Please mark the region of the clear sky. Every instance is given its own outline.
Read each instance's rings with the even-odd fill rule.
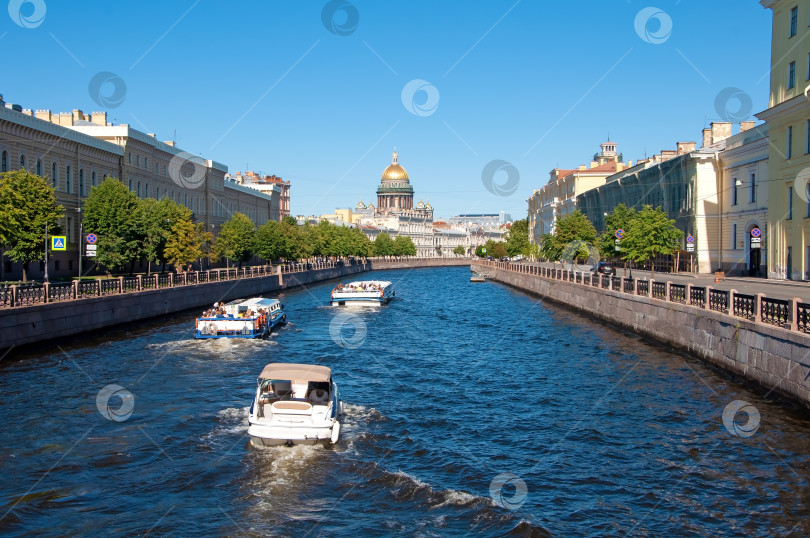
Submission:
[[[390,1],[370,0],[220,2],[212,0],[136,1],[10,0],[8,16],[1,17],[2,92],[6,101],[34,109],[108,111],[108,121],[127,124],[167,141],[175,137],[180,148],[229,165],[230,172],[248,168],[290,180],[292,214],[319,214],[376,200],[375,188],[395,146],[419,199],[431,202],[438,218],[461,213],[494,213],[504,209],[516,218],[526,217],[526,197],[547,182],[549,170],[587,164],[609,135],[625,158],[635,160],[689,140],[700,142],[700,131],[712,121],[745,119],[768,107],[771,13],[754,0],[625,0]]]

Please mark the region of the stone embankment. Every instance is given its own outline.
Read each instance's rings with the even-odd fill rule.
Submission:
[[[687,352],[721,368],[760,384],[768,392],[775,392],[810,408],[810,333],[809,305],[798,300],[770,300],[762,295],[752,296],[720,291],[709,288],[678,285],[660,281],[619,278],[512,263],[475,262],[470,268],[495,280],[551,301],[562,306],[626,329]]]
[[[469,265],[471,261],[463,259],[373,259],[338,265],[334,262],[225,269],[187,273],[138,276],[33,286],[0,288],[0,351],[35,343],[52,342],[57,343],[79,334],[101,334],[110,327],[142,320],[155,319],[165,315],[209,306],[216,302],[269,294],[283,290],[379,269],[400,269],[454,265]]]

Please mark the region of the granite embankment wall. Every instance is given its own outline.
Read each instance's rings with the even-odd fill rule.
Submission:
[[[113,326],[134,321],[152,319],[165,315],[195,308],[204,308],[218,301],[227,301],[239,298],[256,296],[367,271],[371,266],[358,264],[292,273],[287,273],[198,284],[194,284],[51,303],[17,307],[0,310],[0,349],[48,341],[57,341],[83,333],[96,333]]]
[[[468,265],[471,261],[462,259],[422,259],[388,260],[372,259],[364,264],[360,264],[270,275],[154,289],[0,309],[0,350],[37,343],[65,341],[69,337],[85,333],[99,333],[111,327],[135,321],[151,319],[196,308],[205,308],[215,302],[262,295],[373,270]]]
[[[488,274],[492,279],[551,301],[565,307],[627,329],[698,357],[710,363],[761,385],[765,391],[773,391],[810,408],[810,335],[743,319],[730,315],[690,305],[662,301],[654,298],[641,296],[528,274],[474,264],[472,270]]]

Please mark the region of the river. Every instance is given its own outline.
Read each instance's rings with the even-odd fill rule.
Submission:
[[[377,310],[348,310],[326,306],[334,281],[282,293],[289,322],[263,341],[193,340],[193,311],[23,354],[0,364],[0,534],[233,536],[486,535],[809,535],[810,531],[810,415],[695,360],[495,283],[470,283],[468,267],[375,271],[372,278],[393,280],[397,299]],[[257,375],[267,362],[316,362],[332,368],[347,411],[339,443],[332,447],[252,448],[247,441],[247,417]]]

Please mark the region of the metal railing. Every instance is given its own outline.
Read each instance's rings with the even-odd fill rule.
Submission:
[[[628,278],[584,272],[542,267],[526,267],[518,264],[478,261],[488,266],[549,279],[566,281],[597,289],[601,292],[616,292],[653,298],[666,302],[683,305],[689,308],[696,308],[709,310],[738,318],[805,333],[810,333],[810,303],[806,303],[797,298],[791,299],[770,298],[762,294],[751,295],[739,293],[735,290],[723,290],[670,282]]]

